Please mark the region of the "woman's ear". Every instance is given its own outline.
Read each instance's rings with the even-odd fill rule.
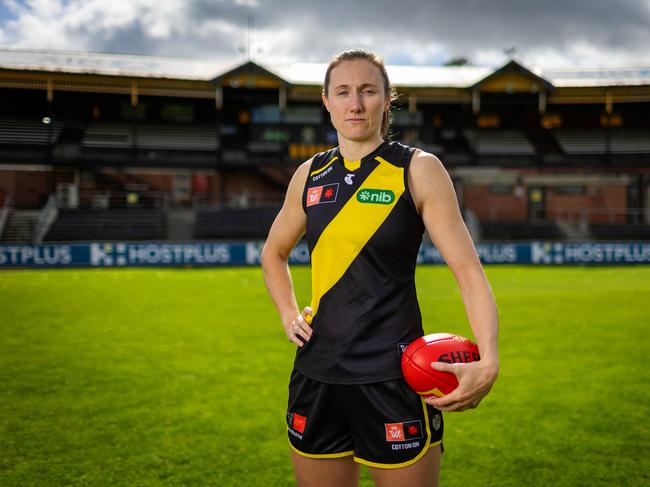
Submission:
[[[328,99],[327,98],[324,94],[321,95],[323,103],[326,108],[328,112],[330,112]]]

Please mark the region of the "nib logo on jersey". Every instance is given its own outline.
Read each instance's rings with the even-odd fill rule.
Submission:
[[[287,423],[289,427],[289,433],[299,439],[302,439],[302,435],[306,427],[307,417],[294,412],[287,413]]]
[[[361,203],[372,204],[381,204],[388,205],[394,202],[395,198],[395,195],[393,191],[388,189],[374,189],[364,188],[357,192],[356,197],[357,201]]]
[[[306,197],[306,205],[307,207],[319,204],[335,202],[337,197],[339,182],[331,184],[309,188]]]

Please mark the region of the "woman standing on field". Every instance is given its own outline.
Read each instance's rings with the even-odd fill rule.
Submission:
[[[376,54],[358,48],[338,54],[327,67],[322,98],[338,135],[339,147],[317,154],[298,168],[290,183],[283,206],[272,226],[261,257],[266,285],[281,318],[288,339],[298,346],[290,381],[287,419],[295,476],[299,486],[358,486],[359,462],[368,466],[377,486],[438,486],[443,430],[442,411],[460,411],[477,406],[490,389],[498,373],[497,333],[498,323],[495,301],[470,237],[461,218],[451,181],[440,161],[431,154],[387,140],[392,89],[382,60]],[[404,346],[424,334],[414,281],[416,257],[425,228],[457,279],[482,359],[470,364],[431,364],[436,369],[456,373],[460,386],[444,398],[422,398],[408,388],[401,375],[400,356]],[[312,267],[312,302],[300,313],[287,264],[290,251],[306,232]]]

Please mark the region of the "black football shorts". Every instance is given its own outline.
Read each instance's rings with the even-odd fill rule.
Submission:
[[[288,437],[293,449],[300,455],[311,458],[336,458],[352,455],[357,462],[378,468],[398,468],[413,464],[423,456],[430,446],[441,444],[443,433],[443,421],[441,412],[424,402],[423,398],[411,390],[403,379],[369,384],[353,385],[327,384],[309,378],[294,369],[291,375],[287,415]]]

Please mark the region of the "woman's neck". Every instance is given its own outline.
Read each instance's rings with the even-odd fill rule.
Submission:
[[[352,141],[339,137],[339,150],[344,158],[350,161],[355,161],[361,159],[375,150],[384,140],[378,135],[377,137],[364,141],[359,142],[355,141]]]

